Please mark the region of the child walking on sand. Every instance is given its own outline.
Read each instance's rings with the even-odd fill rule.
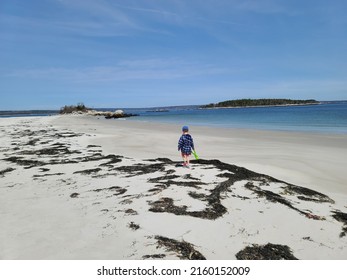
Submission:
[[[189,134],[189,130],[188,126],[183,126],[182,129],[182,134],[178,142],[178,151],[181,151],[181,155],[183,159],[183,166],[189,168],[190,159],[189,158],[192,152],[193,149],[194,151],[194,144],[192,136]]]

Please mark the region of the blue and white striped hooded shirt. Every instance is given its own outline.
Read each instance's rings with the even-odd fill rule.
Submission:
[[[180,138],[178,142],[178,150],[182,150],[180,151],[183,152],[181,153],[190,155],[192,151],[192,148],[194,151],[194,144],[193,139],[190,134],[183,134]]]

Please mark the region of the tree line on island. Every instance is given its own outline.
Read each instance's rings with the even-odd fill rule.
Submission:
[[[60,109],[59,113],[62,114],[82,113],[86,113],[90,109],[86,107],[83,103],[79,103],[76,105],[66,105]]]
[[[235,100],[230,100],[224,101],[217,103],[209,103],[211,104],[201,106],[200,108],[210,108],[231,107],[244,107],[265,106],[276,106],[297,105],[313,105],[321,103],[313,99],[303,100],[281,99],[237,99]]]

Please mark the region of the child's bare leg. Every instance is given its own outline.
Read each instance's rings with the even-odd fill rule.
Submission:
[[[183,165],[186,165],[186,154],[185,156],[182,152],[181,157],[182,155]]]
[[[184,161],[185,165],[189,164],[188,156],[186,154],[184,157]]]

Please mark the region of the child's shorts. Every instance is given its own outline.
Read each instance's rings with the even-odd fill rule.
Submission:
[[[192,154],[190,153],[185,153],[183,152],[181,153],[182,157],[186,156],[190,156]]]

